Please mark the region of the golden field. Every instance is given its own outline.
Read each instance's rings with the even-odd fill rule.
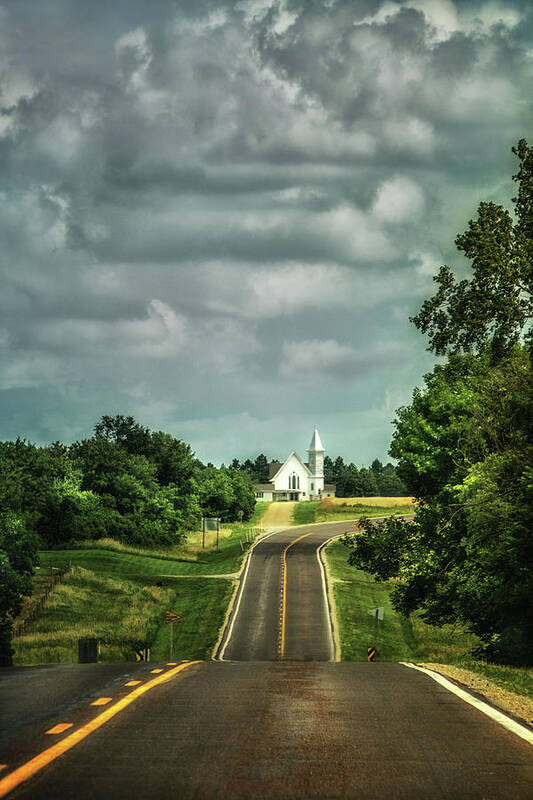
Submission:
[[[414,503],[414,498],[410,497],[385,497],[374,496],[370,497],[359,497],[343,498],[339,497],[327,498],[322,503],[330,503],[336,505],[346,505],[350,506],[357,505],[388,507],[401,506],[405,505],[411,507]]]

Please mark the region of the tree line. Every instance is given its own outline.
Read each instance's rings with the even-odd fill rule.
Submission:
[[[533,664],[533,367],[533,150],[523,139],[512,150],[520,163],[513,179],[517,185],[513,214],[493,202],[481,202],[477,216],[456,240],[457,247],[471,262],[471,274],[458,281],[449,267],[444,265],[434,278],[438,290],[411,320],[429,339],[429,350],[446,359],[425,376],[423,387],[414,389],[411,404],[398,410],[390,453],[398,462],[398,474],[419,503],[413,525],[394,519],[375,527],[367,520],[362,535],[344,539],[351,550],[350,563],[373,574],[377,580],[396,579],[392,597],[395,608],[406,615],[419,608],[427,622],[439,625],[460,621],[481,638],[480,656],[509,664]]]
[[[388,496],[408,496],[408,490],[398,474],[395,466],[390,462],[384,465],[378,458],[374,460],[370,468],[358,467],[352,462],[347,464],[341,456],[334,458],[325,455],[324,462],[324,477],[325,483],[336,485],[336,496],[341,497]],[[255,483],[267,483],[269,479],[269,461],[262,452],[253,460],[249,458],[242,462],[235,458],[231,463],[231,469],[247,472]]]

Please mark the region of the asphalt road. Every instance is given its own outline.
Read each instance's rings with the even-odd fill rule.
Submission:
[[[167,664],[72,665],[67,667],[27,668],[0,671],[0,699],[3,725],[0,735],[0,798],[3,778],[19,768],[25,779],[8,796],[34,800],[103,798],[205,800],[356,798],[480,800],[531,800],[533,796],[533,747],[421,673],[399,664],[334,663],[329,614],[317,549],[324,541],[350,527],[344,522],[278,532],[258,544],[253,553],[219,652],[224,661],[194,663],[183,667]],[[31,759],[73,741],[74,746],[31,775]],[[70,726],[59,735],[45,732],[62,722]]]
[[[282,602],[282,573],[281,566],[283,551],[295,540],[304,536],[288,549],[286,555],[286,593],[284,660],[305,660],[326,661],[334,658],[329,611],[320,567],[317,557],[317,548],[331,537],[353,529],[352,522],[342,522],[291,528],[271,535],[259,542],[251,554],[246,572],[243,576],[233,614],[220,647],[218,657],[229,661],[280,660],[280,606]]]
[[[471,800],[498,798],[529,800],[533,795],[533,765],[531,746],[511,734],[422,674],[396,664],[306,662],[206,662],[191,666],[169,682],[152,690],[18,789],[10,796],[47,800],[51,798],[86,800],[97,798],[179,800],[266,798],[379,798]]]

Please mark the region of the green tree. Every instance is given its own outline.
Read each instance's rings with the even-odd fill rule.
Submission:
[[[8,511],[0,514],[0,666],[9,666],[12,662],[12,652],[11,643],[13,619],[20,612],[23,596],[31,593],[31,576],[34,572],[34,567],[37,562],[37,552],[35,539],[20,516]]]
[[[472,277],[457,281],[449,266],[443,265],[434,279],[438,287],[436,294],[424,302],[419,313],[411,319],[418,328],[429,337],[429,349],[438,354],[479,351],[489,346],[496,358],[518,341],[522,333],[531,341],[531,320],[533,316],[533,150],[522,140],[512,149],[519,159],[519,171],[512,177],[519,187],[514,202],[516,223],[506,209],[491,202],[480,202],[477,219],[469,221],[467,231],[456,238],[456,246],[472,263]]]
[[[254,473],[255,481],[260,483],[264,483],[268,481],[269,471],[269,464],[267,459],[265,455],[261,453],[255,460],[254,467]]]

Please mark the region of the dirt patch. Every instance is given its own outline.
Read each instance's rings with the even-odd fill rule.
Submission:
[[[295,502],[272,502],[261,519],[261,526],[265,528],[290,526],[291,524]]]
[[[489,681],[484,677],[468,670],[453,666],[431,663],[419,663],[420,666],[425,667],[455,680],[472,690],[485,697],[503,710],[509,712],[523,720],[529,725],[533,725],[533,700],[504,689]]]

